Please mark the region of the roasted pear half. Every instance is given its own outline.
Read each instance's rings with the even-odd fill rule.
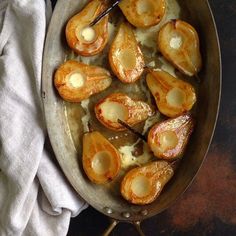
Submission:
[[[189,24],[183,21],[179,20],[172,20],[164,25],[160,30],[158,36],[158,45],[159,49],[166,59],[170,61],[176,68],[186,75],[191,76],[196,75],[200,70],[202,66],[202,61],[199,46],[199,38],[197,33],[195,29]]]
[[[74,51],[80,55],[85,56],[91,56],[97,54],[103,50],[108,40],[108,16],[103,17],[98,23],[91,27],[89,25],[95,18],[107,8],[107,1],[99,0],[93,0],[86,5],[83,10],[71,18],[68,22],[66,26],[66,36],[67,42],[70,48]]]
[[[114,130],[119,131],[126,130],[118,121],[118,119],[122,120],[122,121],[131,126],[132,126],[145,120],[149,117],[153,115],[153,111],[148,104],[142,101],[134,100],[125,94],[121,93],[113,93],[100,101],[96,104],[95,109],[95,113],[97,118],[102,124],[108,128]]]
[[[153,26],[159,23],[163,17],[165,13],[166,5],[166,1],[164,0],[122,0],[119,5],[123,13],[128,21],[133,25],[137,27],[148,27]]]
[[[196,96],[194,87],[190,84],[174,77],[168,73],[164,71],[160,70],[158,71],[150,70],[146,77],[146,81],[149,88],[155,99],[158,108],[161,113],[169,117],[175,117],[184,113],[185,112],[190,110],[196,101]]]
[[[165,161],[157,161],[148,164],[142,167],[138,167],[131,170],[127,173],[122,181],[121,186],[121,193],[124,198],[128,201],[134,204],[144,205],[152,202],[158,197],[166,183],[170,180],[174,173],[173,169],[169,163]]]
[[[161,158],[168,160],[181,157],[188,142],[190,136],[193,131],[194,123],[193,119],[190,114],[185,114],[175,118],[169,119],[153,126],[149,132],[148,137],[148,144],[150,148],[153,152],[156,157]]]
[[[95,131],[84,134],[83,139],[83,155],[82,160],[83,164],[83,168],[86,174],[91,181],[97,184],[103,184],[112,180],[118,175],[120,168],[121,162],[119,153],[115,147],[102,135],[99,132]]]
[[[54,77],[54,83],[61,97],[65,100],[71,102],[79,102],[89,97],[94,94],[98,93],[109,87],[112,81],[109,71],[106,70],[100,67],[87,65],[73,60],[69,60],[60,66],[57,70]]]
[[[117,35],[113,41],[109,51],[109,59],[110,65],[114,73],[122,82],[127,83],[132,83],[139,79],[144,69],[144,58],[140,48],[130,25],[126,23],[122,23],[119,27]]]

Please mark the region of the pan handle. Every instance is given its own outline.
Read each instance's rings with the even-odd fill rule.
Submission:
[[[112,219],[110,224],[107,229],[106,229],[102,235],[103,236],[109,236],[112,231],[116,226],[116,225],[120,222],[114,219]]]
[[[119,222],[118,220],[112,219],[110,224],[107,229],[106,229],[102,235],[103,236],[109,236],[110,234]],[[145,235],[142,230],[141,227],[141,223],[140,221],[136,221],[132,223],[135,227],[140,236],[145,236]]]
[[[140,236],[145,236],[145,235],[142,230],[141,227],[141,222],[139,221],[134,222],[133,224],[138,232]]]

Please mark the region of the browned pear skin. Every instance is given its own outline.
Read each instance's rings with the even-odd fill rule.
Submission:
[[[127,173],[122,181],[121,186],[121,193],[124,198],[131,203],[139,205],[143,205],[151,203],[159,196],[162,190],[166,183],[170,180],[174,173],[173,169],[169,163],[165,161],[155,161],[157,162],[152,162],[142,167],[138,167],[131,170]]]
[[[143,72],[145,63],[143,55],[131,27],[128,23],[122,23],[119,27],[117,35],[113,41],[109,51],[109,62],[113,72],[123,83],[132,83],[139,79]]]
[[[116,148],[102,135],[99,132],[95,131],[84,134],[83,139],[83,155],[82,160],[83,164],[83,168],[85,172],[88,177],[93,183],[100,184],[104,184],[113,180],[119,173],[121,165],[120,155]],[[101,165],[105,166],[101,170]]]
[[[68,22],[66,26],[66,30],[65,30],[67,42],[70,48],[78,54],[84,56],[90,56],[95,55],[102,51],[106,45],[108,41],[108,15],[102,18],[98,23],[91,27],[95,33],[95,38],[90,41],[86,41],[81,34],[82,30],[87,27],[88,27],[91,22],[100,14],[107,8],[107,1],[99,0],[91,0],[83,9],[83,10],[71,18]]]
[[[163,17],[165,13],[166,5],[166,1],[164,0],[122,0],[119,4],[119,6],[126,18],[130,23],[136,27],[146,28],[152,26],[153,26],[159,23]]]
[[[175,117],[180,115],[192,109],[192,108],[196,101],[196,95],[194,87],[190,84],[186,82],[176,78],[168,73],[164,71],[160,70],[156,71],[150,70],[146,77],[146,81],[149,88],[151,92],[155,99],[158,108],[161,113],[169,117]]]
[[[179,158],[182,156],[194,128],[194,121],[190,114],[185,114],[175,118],[169,119],[157,124],[153,126],[149,132],[148,137],[148,144],[150,148],[153,152],[156,157],[168,160]]]
[[[60,95],[65,101],[74,102],[80,102],[85,99],[89,98],[92,95],[100,92],[104,90],[109,87],[112,81],[109,71],[97,66],[92,66],[81,63],[73,60],[69,60],[60,66],[57,70],[54,77],[54,83]],[[70,81],[70,76],[77,73],[83,77],[84,81],[83,85],[79,87],[73,87]]]
[[[146,120],[149,116],[153,116],[154,112],[148,104],[142,101],[134,100],[125,94],[121,93],[113,93],[103,99],[96,104],[95,109],[95,113],[98,120],[105,126],[110,129],[117,131],[122,131],[127,129],[121,125],[118,121],[119,118],[121,120],[130,126],[133,126],[141,122]]]
[[[191,25],[186,22],[179,20],[172,20],[164,25],[160,30],[158,36],[158,46],[160,51],[164,56],[168,60],[179,70],[183,73],[189,76],[195,75],[201,70],[202,66],[202,60],[200,50],[198,33]]]

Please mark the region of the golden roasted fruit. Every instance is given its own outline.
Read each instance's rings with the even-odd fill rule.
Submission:
[[[83,155],[82,160],[83,164],[83,168],[86,174],[91,181],[98,184],[103,184],[112,180],[118,175],[120,168],[120,157],[119,153],[113,145],[103,136],[99,132],[95,131],[88,133],[84,134],[83,139]]]
[[[188,142],[190,136],[193,131],[194,126],[194,122],[190,114],[185,114],[175,118],[169,119],[157,124],[153,126],[149,132],[148,137],[148,144],[150,148],[153,152],[156,157],[161,158],[168,160],[181,157]]]
[[[97,118],[102,124],[108,128],[114,130],[121,131],[126,129],[118,122],[118,118],[119,119],[129,125],[132,126],[145,120],[149,117],[153,115],[153,111],[148,104],[142,101],[133,100],[128,96],[124,94],[120,93],[115,93],[108,96],[97,103],[95,107],[95,113]]]
[[[138,167],[133,169],[127,173],[122,181],[121,186],[121,193],[124,198],[128,201],[134,204],[143,205],[148,204],[154,201],[158,197],[166,183],[170,180],[174,173],[173,169],[169,163],[165,161],[157,161],[148,164],[142,167]]]
[[[199,45],[199,40],[198,35],[195,29],[189,24],[183,21],[179,20],[172,20],[164,25],[159,32],[158,37],[158,45],[159,49],[166,59],[170,61],[173,65],[183,73],[190,76],[196,75],[200,71],[202,66],[202,62]]]
[[[85,56],[91,56],[97,54],[103,50],[108,40],[108,16],[103,17],[98,23],[91,27],[89,25],[95,18],[107,8],[107,1],[99,0],[92,0],[85,6],[83,10],[71,18],[68,22],[66,26],[66,36],[67,42],[70,48],[74,51],[80,55]]]
[[[158,71],[149,70],[149,72],[146,77],[147,84],[149,88],[155,99],[158,108],[161,113],[169,117],[175,117],[182,114],[187,111],[191,110],[192,106],[196,103],[196,96],[195,92],[194,87],[190,84],[174,77],[168,73],[160,70]]]
[[[145,66],[143,55],[130,25],[126,23],[122,23],[119,28],[118,32],[110,48],[109,53],[109,59],[110,65],[114,73],[122,82],[127,83],[132,83],[139,79],[144,69],[144,64]]]
[[[61,97],[65,100],[71,102],[79,102],[86,99],[92,95],[100,92],[109,87],[112,81],[109,71],[106,70],[100,67],[87,65],[73,60],[69,60],[60,66],[57,70],[54,77],[54,83]]]
[[[123,0],[118,4],[121,9],[127,20],[133,25],[137,27],[148,27],[153,26],[159,23],[163,17],[165,13],[166,5],[166,1],[164,0]]]

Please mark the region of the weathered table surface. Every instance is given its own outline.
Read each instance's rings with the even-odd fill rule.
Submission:
[[[236,157],[234,148],[236,148],[236,74],[236,0],[209,0],[214,14],[218,30],[221,45],[223,68],[223,85],[221,107],[217,126],[214,138],[206,160],[192,185],[173,206],[164,212],[150,219],[146,220],[141,224],[144,232],[147,236],[160,235],[210,235],[231,236],[236,235]],[[90,207],[71,221],[68,236],[95,236],[100,235],[109,223],[109,219]],[[132,225],[122,223],[112,232],[111,236],[116,236],[120,235],[125,236],[133,236],[138,235],[135,229]]]

